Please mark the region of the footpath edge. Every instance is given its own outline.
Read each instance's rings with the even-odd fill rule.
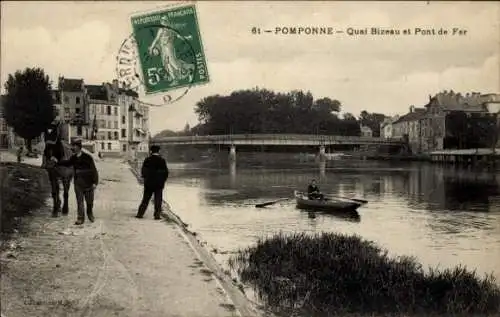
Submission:
[[[161,214],[163,218],[174,222],[177,226],[182,236],[187,242],[197,257],[211,270],[214,277],[217,282],[224,291],[229,300],[232,302],[240,316],[245,317],[256,317],[271,316],[268,312],[265,314],[256,307],[234,283],[228,274],[225,273],[222,268],[206,248],[201,245],[194,232],[187,229],[188,225],[176,214],[173,211],[167,201],[163,200],[163,203],[166,208]],[[130,170],[137,179],[140,184],[141,182],[141,178],[138,172],[133,166],[130,166]]]

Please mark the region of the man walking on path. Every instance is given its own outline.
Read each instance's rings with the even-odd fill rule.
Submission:
[[[143,218],[145,212],[148,206],[152,196],[154,193],[154,219],[158,220],[161,219],[160,215],[161,211],[163,190],[169,173],[166,161],[159,153],[160,147],[154,144],[151,148],[151,155],[145,159],[141,169],[141,175],[144,181],[144,188],[143,197],[137,213],[136,218]]]
[[[66,162],[61,162],[60,165],[73,166],[74,168],[74,186],[77,203],[78,216],[75,225],[79,225],[83,224],[85,220],[84,205],[84,200],[86,205],[86,211],[89,221],[94,222],[93,208],[94,200],[94,191],[97,186],[99,179],[98,173],[92,156],[82,151],[82,144],[81,140],[76,140],[72,142],[74,155]]]

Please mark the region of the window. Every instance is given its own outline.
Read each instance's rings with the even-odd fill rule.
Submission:
[[[111,140],[112,138],[112,134],[109,130],[108,132],[108,140]]]
[[[125,124],[126,122],[126,117],[124,116],[122,116],[122,124]]]
[[[109,150],[113,149],[111,147],[111,143],[108,142],[108,150]]]
[[[115,131],[114,134],[114,139],[117,140],[119,139],[119,133]]]
[[[111,129],[112,128],[111,123],[111,121],[107,121],[107,128]]]
[[[78,125],[80,126],[77,126],[77,135],[80,136],[82,135],[82,126]]]
[[[76,97],[76,104],[80,104],[80,97]]]
[[[107,106],[107,113],[105,114],[110,115],[111,115],[111,106]]]
[[[126,129],[121,129],[121,136],[122,138],[126,138]]]
[[[75,111],[78,115],[80,112],[80,108],[75,108]]]
[[[122,151],[125,152],[127,151],[127,146],[128,145],[124,144],[122,146]]]
[[[114,121],[114,129],[118,129],[118,121]]]
[[[105,148],[104,142],[102,142],[101,145],[101,149],[104,150]]]
[[[114,107],[114,115],[118,115],[118,107]]]
[[[64,101],[65,103],[69,103],[69,97],[68,96],[64,96]]]

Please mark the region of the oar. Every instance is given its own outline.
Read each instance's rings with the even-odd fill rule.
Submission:
[[[358,202],[362,204],[366,204],[369,202],[366,200],[354,198],[344,198],[347,199],[352,200]]]
[[[328,195],[329,197],[336,198],[344,199],[354,201],[362,204],[366,204],[369,202],[366,200],[354,198],[341,197],[337,196]]]
[[[281,201],[283,201],[291,199],[292,198],[282,198],[280,199],[268,202],[257,204],[254,206],[257,208],[262,208],[267,206],[272,205]]]

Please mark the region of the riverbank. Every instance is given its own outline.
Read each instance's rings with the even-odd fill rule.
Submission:
[[[237,278],[233,277],[230,271],[224,269],[215,259],[210,250],[206,248],[204,243],[200,240],[197,233],[189,229],[189,224],[185,223],[172,209],[168,202],[164,199],[163,203],[161,216],[168,221],[176,225],[180,231],[183,237],[188,243],[188,244],[196,254],[199,260],[206,265],[208,274],[215,278],[220,286],[224,289],[225,293],[234,305],[234,307],[242,317],[260,316],[273,317],[272,313],[259,305],[258,303],[252,302],[245,295],[244,288]],[[136,177],[138,182],[142,184],[142,179],[140,175],[139,169],[141,165],[135,161],[129,162],[131,173]]]
[[[73,224],[76,217],[76,202],[72,194],[69,201],[70,215],[66,217],[51,218],[49,208],[43,208],[32,217],[23,219],[24,230],[14,236],[17,247],[15,254],[1,253],[0,258],[2,277],[2,286],[0,293],[2,300],[2,313],[9,317],[26,316],[86,316],[105,317],[118,315],[127,317],[148,316],[154,317],[173,316],[239,316],[238,312],[203,261],[202,262],[180,233],[176,225],[162,221],[154,221],[150,212],[141,220],[134,218],[142,191],[135,178],[128,170],[128,166],[115,160],[96,161],[101,181],[97,188],[94,210],[96,221],[79,226]]]
[[[46,171],[40,168],[28,164],[11,162],[0,162],[0,177],[1,181],[0,188],[0,227],[3,241],[8,238],[8,234],[19,230],[20,221],[21,217],[33,214],[38,209],[43,207],[50,193]]]
[[[287,235],[277,234],[267,239],[260,239],[255,246],[248,247],[232,258],[231,263],[238,271],[243,281],[252,285],[257,290],[259,297],[271,307],[276,314],[283,316],[388,316],[498,316],[500,312],[500,287],[491,276],[483,278],[479,277],[476,272],[463,267],[441,270],[436,269],[426,270],[415,259],[408,257],[389,257],[387,252],[376,245],[357,236],[325,233],[315,235],[297,234]]]

